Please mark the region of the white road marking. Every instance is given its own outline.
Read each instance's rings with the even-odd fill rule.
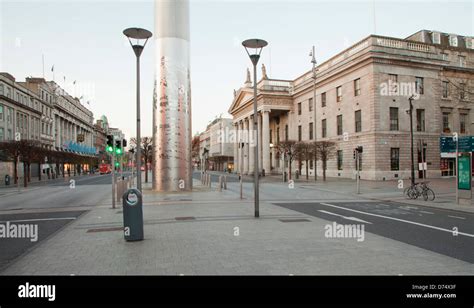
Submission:
[[[365,212],[347,208],[330,204],[326,203],[320,203],[320,204],[349,211],[355,212],[363,214],[370,216],[372,216],[389,219],[393,220],[407,223],[425,227],[438,230],[447,232],[452,234],[453,230],[443,228],[429,225],[415,222],[397,218],[382,215],[370,213]],[[458,235],[462,235],[474,238],[474,235],[462,232],[457,232]]]
[[[408,210],[413,209],[418,209],[418,207],[410,206],[400,206],[400,208]]]
[[[384,204],[378,204],[382,206],[390,207],[390,205]]]
[[[420,213],[430,214],[434,214],[435,213],[424,211],[420,211]]]
[[[452,216],[448,215],[448,217],[459,219],[465,219],[467,218],[456,216]]]
[[[348,217],[338,214],[322,210],[317,210],[320,212],[326,213],[327,214],[341,217],[345,219],[356,221],[364,223],[372,224],[371,223],[355,217]]]
[[[17,220],[9,221],[0,221],[2,223],[11,222],[9,223],[20,222],[25,222],[42,221],[46,221],[63,220],[74,220],[77,218],[75,217],[63,217],[61,218],[52,218],[34,219]]]

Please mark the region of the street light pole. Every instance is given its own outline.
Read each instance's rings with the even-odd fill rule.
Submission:
[[[148,40],[153,34],[149,31],[144,29],[138,28],[129,28],[123,31],[124,35],[128,37],[131,46],[136,56],[136,119],[136,141],[137,145],[136,150],[137,180],[137,188],[140,192],[142,191],[141,170],[141,141],[140,108],[140,56]],[[136,44],[132,43],[131,39],[136,39]],[[142,46],[140,43],[139,40],[145,40]]]
[[[411,183],[413,187],[415,184],[415,176],[414,157],[414,145],[413,126],[413,116],[412,118],[413,110],[413,106],[412,102],[414,98],[413,95],[409,97],[409,104],[410,126],[410,133],[411,153]]]
[[[265,40],[257,39],[251,39],[243,41],[242,44],[245,47],[246,51],[250,58],[253,65],[254,73],[254,97],[253,101],[254,113],[253,117],[254,125],[254,135],[256,142],[254,150],[254,215],[257,219],[259,216],[259,157],[258,151],[259,145],[258,139],[257,102],[257,76],[256,67],[258,63],[262,49],[268,44]],[[255,53],[250,54],[248,49],[255,49]]]
[[[317,128],[316,130],[317,125],[316,114],[317,116],[316,109],[316,105],[317,107],[316,100],[316,65],[317,63],[315,57],[315,46],[313,45],[310,55],[312,58],[311,62],[313,65],[312,71],[313,73],[313,95],[314,113],[313,130],[314,142],[318,141],[317,140]],[[315,181],[317,181],[317,155],[315,150],[315,160],[314,167],[315,177]]]

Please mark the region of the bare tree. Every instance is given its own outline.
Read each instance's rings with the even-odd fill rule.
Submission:
[[[0,143],[0,149],[2,149],[8,159],[13,161],[14,165],[14,184],[17,184],[18,181],[17,164],[19,160],[20,154],[20,142],[18,141],[6,141]]]
[[[299,165],[300,175],[301,173],[301,163],[304,159],[305,162],[306,176],[307,181],[309,178],[309,160],[314,157],[313,156],[313,151],[314,147],[312,143],[310,142],[299,142],[297,143],[299,158]]]
[[[291,171],[292,173],[291,167],[292,163],[294,160],[299,154],[300,149],[297,142],[293,140],[285,140],[287,141],[282,141],[276,145],[276,149],[278,153],[284,157],[284,160],[288,162],[288,179],[291,180]]]
[[[200,163],[200,152],[199,154],[200,148],[200,139],[199,135],[195,135],[192,140],[192,161],[195,162],[199,165]]]
[[[30,167],[32,162],[37,161],[37,157],[38,153],[42,153],[42,150],[40,146],[40,142],[35,140],[26,140],[15,141],[9,141],[0,143],[0,148],[4,150],[10,158],[14,159],[14,170],[15,183],[16,185],[18,176],[17,171],[17,161],[23,161],[24,177],[24,187],[28,187],[28,182],[31,180],[30,175]]]
[[[141,140],[141,149],[142,157],[144,164],[145,179],[145,183],[148,183],[148,165],[149,161],[151,163],[153,158],[152,157],[153,139],[150,137],[142,137]],[[130,140],[130,144],[132,147],[136,149],[137,142],[136,138],[131,138]]]
[[[325,181],[326,179],[327,161],[334,156],[336,147],[335,143],[331,141],[317,141],[316,143],[315,141],[316,156],[320,158],[322,162],[323,174],[323,180]]]

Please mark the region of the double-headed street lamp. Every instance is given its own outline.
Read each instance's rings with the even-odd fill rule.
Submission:
[[[140,28],[128,28],[123,31],[123,33],[129,40],[131,46],[136,56],[136,68],[137,72],[136,81],[137,84],[136,89],[136,109],[137,107],[136,115],[137,123],[136,134],[137,134],[136,138],[137,142],[136,149],[137,182],[137,188],[140,192],[142,191],[141,174],[141,146],[140,109],[140,56],[148,40],[152,35],[150,31]],[[135,39],[135,43],[131,42]]]
[[[255,213],[255,217],[258,218],[259,216],[259,161],[258,149],[259,145],[258,139],[257,104],[257,76],[256,67],[260,57],[261,52],[264,47],[268,45],[267,41],[260,39],[249,39],[242,42],[243,47],[244,46],[247,53],[250,58],[253,65],[254,73],[254,114],[253,118],[254,124],[254,135],[256,142],[254,150],[254,195]]]

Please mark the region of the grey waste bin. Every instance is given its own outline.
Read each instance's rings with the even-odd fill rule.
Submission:
[[[124,237],[126,241],[138,241],[143,240],[144,229],[143,228],[143,218],[142,199],[142,195],[140,191],[133,188],[128,190],[124,193],[122,198],[123,202],[123,210],[124,232]]]
[[[5,175],[5,185],[10,185],[10,176],[9,175]]]

